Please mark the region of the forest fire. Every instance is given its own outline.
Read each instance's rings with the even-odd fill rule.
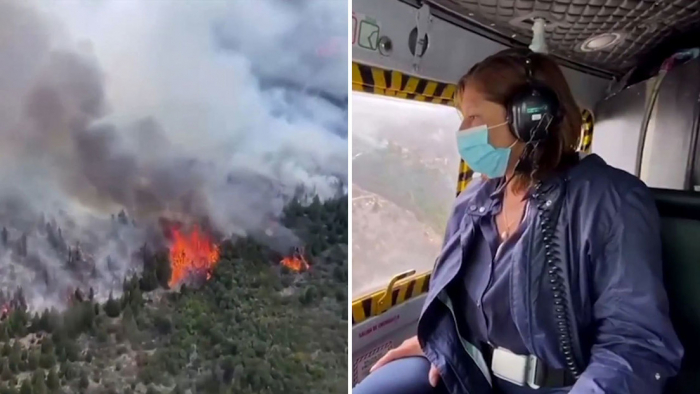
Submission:
[[[280,263],[289,269],[295,272],[299,272],[304,271],[309,269],[310,267],[307,261],[304,256],[303,249],[299,250],[297,249],[293,255],[282,259]]]
[[[10,303],[4,303],[0,309],[0,320],[3,320],[8,317],[8,316],[11,311],[11,307]]]
[[[209,280],[215,267],[219,260],[219,248],[198,226],[194,226],[190,232],[186,233],[176,228],[172,229],[172,243],[169,254],[172,273],[169,285],[171,287],[178,285],[187,279],[194,276]]]
[[[1,321],[7,318],[13,310],[26,310],[27,306],[23,291],[20,287],[9,299],[7,299],[4,292],[0,292],[0,301],[2,304],[0,307],[0,321]]]

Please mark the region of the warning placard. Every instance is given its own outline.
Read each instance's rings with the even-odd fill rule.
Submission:
[[[361,14],[353,13],[352,20],[353,26],[353,35],[352,40],[353,46],[359,47],[367,50],[374,51],[378,51],[378,46],[381,28],[379,22],[375,19]]]

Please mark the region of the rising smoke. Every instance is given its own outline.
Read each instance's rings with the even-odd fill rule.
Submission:
[[[183,2],[129,2],[115,1],[47,2],[19,0],[0,2],[0,228],[0,288],[9,291],[20,284],[33,307],[59,304],[66,289],[91,286],[102,296],[120,289],[122,278],[138,265],[136,255],[143,242],[163,242],[162,218],[188,223],[206,221],[218,234],[242,234],[267,228],[301,184],[324,198],[332,196],[347,180],[347,4],[341,1],[284,1],[280,0]]]

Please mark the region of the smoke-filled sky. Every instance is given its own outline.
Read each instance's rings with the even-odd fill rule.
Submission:
[[[36,230],[47,221],[62,229],[67,243],[91,244],[97,266],[104,266],[105,256],[128,255],[133,244],[144,241],[137,231],[117,230],[101,223],[122,208],[139,223],[155,223],[160,216],[191,221],[206,216],[222,234],[265,227],[300,183],[326,197],[335,194],[338,182],[347,184],[347,1],[338,0],[141,1],[119,0],[62,1],[2,0],[0,4],[0,225],[9,229],[10,244],[26,233],[32,270],[62,276],[60,261],[47,246],[46,234]],[[0,255],[0,278],[9,264],[27,272],[26,262],[19,258],[15,249],[8,247]],[[127,246],[112,246],[114,237]]]

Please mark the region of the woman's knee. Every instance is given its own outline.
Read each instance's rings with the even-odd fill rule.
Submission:
[[[423,357],[409,357],[392,361],[369,375],[353,389],[353,394],[433,394],[435,391],[428,381],[428,375],[430,368],[430,362]]]

